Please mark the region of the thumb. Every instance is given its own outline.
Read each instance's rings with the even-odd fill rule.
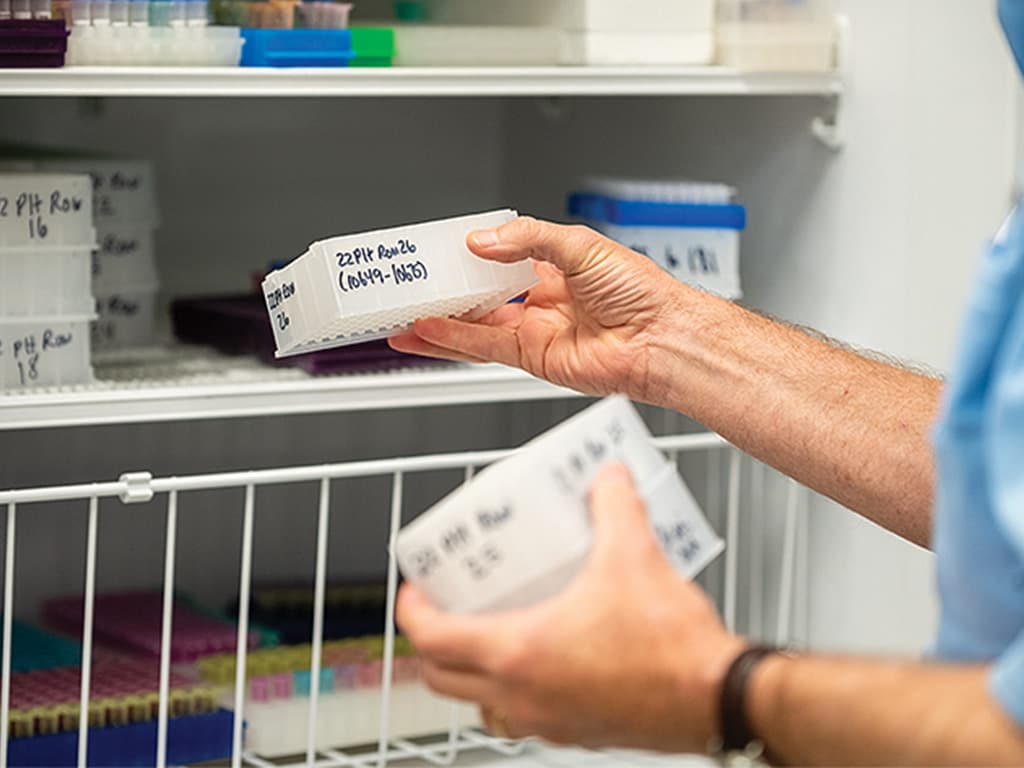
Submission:
[[[604,257],[606,240],[589,228],[576,225],[560,225],[523,216],[497,228],[472,232],[467,238],[467,245],[475,254],[483,258],[503,262],[516,262],[531,259],[555,264],[567,277],[575,276],[593,267]]]
[[[639,494],[629,470],[623,464],[615,464],[603,470],[595,481],[590,494],[590,510],[594,531],[594,554],[606,551],[611,548],[621,551],[624,546],[630,547],[640,539],[650,540],[651,536],[645,503]]]

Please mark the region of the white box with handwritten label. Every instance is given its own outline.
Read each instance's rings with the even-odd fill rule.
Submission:
[[[92,369],[90,363],[90,322],[95,315],[15,318],[0,317],[0,390],[60,386],[84,383],[92,381]]]
[[[531,263],[502,264],[477,258],[466,246],[466,237],[472,230],[495,227],[513,220],[518,215],[509,209],[341,237],[314,243],[304,255],[266,277],[263,288],[279,357],[383,338],[407,329],[417,319],[436,316],[480,316],[528,290],[537,280]]]
[[[623,397],[611,397],[599,403],[524,446],[520,453],[489,467],[400,531],[395,553],[404,577],[421,588],[436,605],[451,612],[468,613],[513,609],[533,604],[560,592],[580,570],[590,550],[592,534],[587,500],[592,484],[601,469],[613,462],[623,462],[630,470],[647,507],[650,523],[669,560],[682,575],[692,578],[721,552],[725,545],[711,528],[676,470],[652,444],[650,433],[631,404]]]

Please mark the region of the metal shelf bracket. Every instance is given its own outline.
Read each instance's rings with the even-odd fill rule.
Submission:
[[[843,91],[840,91],[829,97],[831,108],[826,115],[816,117],[812,120],[811,132],[825,147],[833,151],[840,151],[845,144]],[[847,16],[840,14],[835,18],[836,38],[836,71],[845,84],[849,70],[850,54],[850,24]]]

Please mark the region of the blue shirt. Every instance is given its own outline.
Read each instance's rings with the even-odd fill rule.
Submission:
[[[956,662],[992,663],[990,690],[1008,714],[1024,728],[1024,214],[1016,212],[986,251],[965,322],[957,364],[947,385],[941,418],[935,432],[938,485],[936,497],[934,545],[937,557],[941,617],[935,651],[940,659]]]

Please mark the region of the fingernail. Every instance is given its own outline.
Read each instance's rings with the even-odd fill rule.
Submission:
[[[604,471],[605,479],[610,480],[624,482],[631,480],[631,475],[627,467],[623,464],[619,463],[615,463],[607,467]]]
[[[496,246],[499,242],[499,237],[496,230],[492,229],[488,230],[481,230],[471,234],[472,241],[477,247],[486,248]]]

